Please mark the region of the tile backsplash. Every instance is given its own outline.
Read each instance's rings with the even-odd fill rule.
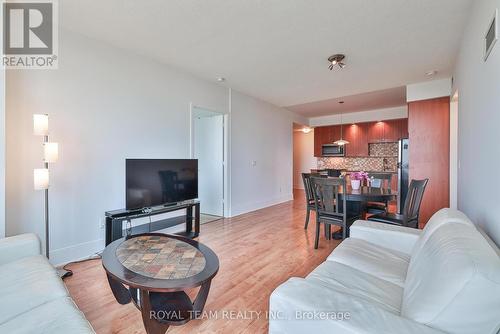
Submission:
[[[318,158],[317,165],[318,169],[345,169],[349,171],[386,171],[395,172],[397,171],[398,149],[398,143],[375,143],[373,144],[369,144],[369,157],[332,157]]]

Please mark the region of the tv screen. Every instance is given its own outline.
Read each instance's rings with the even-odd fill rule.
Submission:
[[[198,161],[195,159],[126,159],[126,206],[127,210],[151,207],[194,199],[198,198]]]

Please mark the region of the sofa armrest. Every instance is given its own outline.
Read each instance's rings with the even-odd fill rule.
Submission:
[[[41,254],[41,246],[40,241],[35,234],[29,233],[0,239],[0,265],[7,263],[26,257],[33,256]]]
[[[363,220],[357,220],[350,228],[350,237],[364,240],[382,247],[404,253],[410,255],[414,245],[419,238],[422,231],[417,229]]]
[[[445,334],[444,332],[409,319],[370,303],[365,299],[346,294],[332,288],[310,282],[306,279],[292,278],[274,290],[270,297],[269,326],[269,334],[301,334],[305,333],[324,334],[381,334]]]

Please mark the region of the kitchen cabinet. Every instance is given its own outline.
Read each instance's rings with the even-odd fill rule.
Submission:
[[[322,149],[322,145],[327,144],[331,144],[336,140],[340,139],[340,126],[326,126],[322,127],[316,127],[314,130],[314,157],[321,157]]]
[[[399,140],[400,138],[401,131],[400,130],[400,124],[401,126],[400,120],[390,120],[386,121],[383,121],[383,135],[382,142],[395,142]]]
[[[418,180],[429,179],[423,198],[420,209],[419,221],[421,229],[433,214],[442,208],[449,207],[449,197],[450,135],[450,101],[449,97],[440,98],[421,101],[410,102],[408,105],[409,121],[409,138],[411,146],[409,152],[409,178]]]
[[[367,128],[366,123],[356,124],[348,125],[344,127],[344,139],[350,142],[346,146],[345,151],[347,157],[368,156],[368,151]]]
[[[408,138],[408,119],[398,119],[378,122],[368,122],[353,124],[348,124],[343,126],[343,138],[350,142],[345,148],[347,157],[365,157],[369,155],[369,143],[397,142],[401,138]],[[321,157],[321,153],[322,145],[326,144],[330,144],[341,138],[340,124],[334,126],[330,126],[316,127],[314,135],[314,157]]]
[[[378,143],[383,141],[384,133],[384,123],[382,122],[373,122],[368,124],[368,143]]]
[[[408,125],[408,119],[401,119],[399,120],[400,124],[399,123],[400,130],[400,134],[399,138],[409,138]]]

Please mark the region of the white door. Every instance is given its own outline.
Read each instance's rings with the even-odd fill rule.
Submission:
[[[223,216],[223,177],[224,171],[223,167],[224,137],[224,115],[214,113],[211,115],[196,116],[196,112],[194,115],[194,158],[198,159],[199,177],[198,190],[201,209],[201,213],[219,216]]]

